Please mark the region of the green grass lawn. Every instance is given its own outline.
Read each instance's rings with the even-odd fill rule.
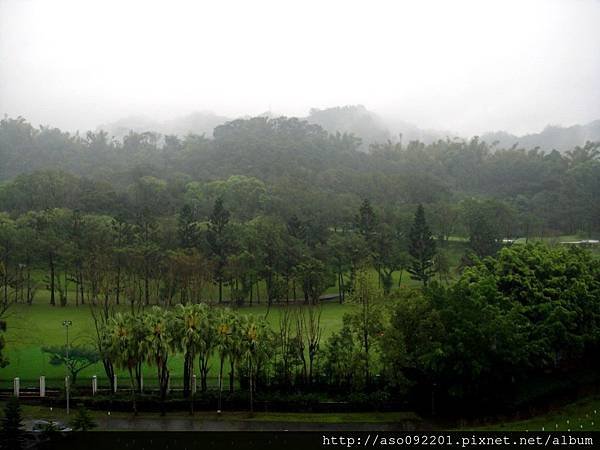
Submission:
[[[30,306],[24,305],[14,305],[7,314],[6,348],[5,352],[10,362],[7,367],[0,369],[0,387],[11,387],[13,377],[20,377],[22,387],[37,387],[40,374],[46,376],[47,387],[62,386],[65,373],[64,366],[55,367],[49,364],[47,355],[42,353],[41,347],[45,345],[64,345],[66,338],[65,329],[62,325],[63,320],[71,320],[73,324],[68,332],[71,345],[92,345],[95,331],[89,306],[80,306],[52,307],[46,304],[37,303]],[[324,304],[322,315],[323,339],[327,338],[332,332],[340,328],[343,315],[354,307],[350,304],[340,304],[334,301]],[[77,383],[81,385],[90,385],[90,376],[97,375],[101,386],[108,385],[102,365],[99,363],[81,371]],[[173,376],[173,387],[180,383],[183,364],[183,355],[176,355],[169,360]],[[242,314],[266,315],[267,310],[266,305],[238,308]],[[272,306],[267,317],[273,327],[277,327],[281,306]],[[152,386],[155,382],[156,374],[153,367],[144,367],[145,385]],[[123,387],[128,381],[128,374],[123,371],[118,373],[118,377],[122,380],[119,384]],[[211,383],[217,385],[215,368]],[[128,311],[127,306],[121,306],[122,311]],[[211,366],[217,367],[216,357]]]
[[[70,342],[74,345],[92,344],[95,331],[88,305],[76,307],[72,304],[74,300],[74,293],[70,293],[69,304],[65,307],[49,307],[49,291],[38,290],[33,306],[15,305],[11,307],[6,316],[7,326],[5,352],[10,362],[7,367],[0,369],[0,387],[11,387],[13,377],[20,377],[22,387],[37,387],[39,375],[46,375],[47,387],[62,387],[65,373],[64,366],[57,367],[49,364],[47,356],[40,351],[43,345],[65,345],[65,330],[62,326],[63,320],[71,320],[73,324],[70,330]],[[354,306],[348,303],[341,305],[334,300],[326,302],[323,307],[322,324],[324,330],[322,342],[334,331],[340,328],[343,315]],[[79,386],[89,386],[91,375],[98,375],[101,388],[108,385],[102,365],[99,363],[82,371],[78,382]],[[453,269],[466,248],[463,241],[450,241],[444,249],[448,256]],[[182,355],[174,355],[170,361],[173,387],[180,386],[183,361]],[[243,314],[265,315],[267,311],[263,298],[262,304],[239,308]],[[144,367],[144,385],[151,386],[155,385],[156,375],[153,367]],[[273,306],[267,316],[270,323],[277,328],[280,306]],[[209,385],[217,386],[216,370],[217,364],[216,357],[212,364],[213,369],[209,375]],[[419,285],[406,273],[402,273],[402,286],[415,286]],[[128,380],[128,375],[121,370],[118,374],[120,380],[119,385],[124,387]],[[394,275],[394,286],[398,286],[400,275],[397,271]],[[337,293],[337,286],[331,286],[327,293]],[[373,269],[370,275],[377,284],[377,274]],[[36,277],[43,278],[42,272],[37,272]],[[129,308],[124,305],[120,308],[126,312]],[[564,236],[563,238],[578,238],[575,236]]]
[[[48,356],[40,352],[43,345],[64,345],[66,337],[62,321],[71,320],[73,324],[69,331],[70,341],[73,345],[92,344],[95,331],[89,305],[75,306],[74,285],[70,285],[67,307],[49,306],[50,292],[40,288],[36,293],[33,305],[29,306],[20,304],[12,306],[6,316],[7,326],[5,352],[11,362],[7,367],[0,369],[0,387],[5,388],[12,386],[12,379],[19,376],[22,387],[34,387],[38,385],[39,375],[45,375],[48,388],[64,386],[65,368],[49,365]],[[353,306],[347,303],[342,305],[334,300],[324,303],[322,318],[323,334],[323,343],[333,331],[340,329],[344,313],[349,312]],[[108,386],[102,365],[99,363],[81,371],[77,382],[81,385],[90,385],[90,376],[97,375],[100,386]],[[264,298],[266,290],[263,282],[260,287],[262,303],[257,305],[256,293],[254,297],[254,305],[240,308],[242,313],[247,314],[265,315],[267,311]],[[176,355],[170,359],[170,365],[174,387],[181,383],[183,362],[183,355]],[[464,243],[450,242],[445,249],[453,266],[457,264],[459,258],[464,251]],[[393,281],[394,290],[400,285],[412,287],[419,286],[419,282],[411,279],[408,273],[394,272]],[[148,387],[155,384],[156,374],[153,367],[144,367],[144,382]],[[273,305],[267,317],[270,323],[277,328],[280,306]],[[217,286],[208,285],[203,294],[204,298],[217,298]],[[43,281],[45,274],[42,270],[36,270],[34,276],[39,286],[45,286]],[[118,374],[121,386],[128,382],[128,374],[121,370]],[[209,375],[209,384],[217,386],[216,373],[214,369]],[[338,294],[338,287],[336,283],[326,290],[325,294]],[[370,270],[370,276],[375,284],[379,282],[376,270]],[[224,298],[228,299],[229,289],[224,287]],[[128,306],[122,304],[121,311],[129,311]],[[217,367],[216,357],[211,366]],[[297,290],[297,296],[302,295],[301,290]]]
[[[553,410],[547,413],[525,420],[505,422],[487,425],[470,429],[497,431],[574,431],[600,431],[600,396],[592,396]]]

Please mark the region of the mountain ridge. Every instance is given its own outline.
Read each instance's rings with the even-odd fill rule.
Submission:
[[[330,133],[345,133],[352,134],[361,139],[360,151],[368,151],[370,145],[389,141],[406,143],[417,140],[427,144],[440,139],[453,138],[470,139],[449,131],[421,128],[411,123],[396,119],[387,118],[376,113],[361,105],[347,105],[321,109],[311,108],[308,115],[298,118],[320,126]],[[578,146],[584,145],[586,141],[600,141],[600,119],[584,124],[578,124],[566,127],[558,125],[548,125],[540,133],[531,133],[519,136],[503,130],[486,132],[479,136],[480,140],[500,148],[509,148],[515,146],[521,148],[539,148],[545,151],[559,150],[563,152]],[[189,114],[163,121],[158,121],[145,116],[130,116],[97,127],[118,138],[123,138],[131,130],[137,132],[153,131],[164,135],[173,134],[182,136],[190,133],[201,134],[212,137],[214,128],[237,118],[219,115],[211,111],[196,111]],[[259,115],[272,118],[282,116],[268,111]]]

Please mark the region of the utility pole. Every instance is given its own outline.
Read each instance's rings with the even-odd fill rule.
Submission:
[[[62,324],[66,329],[66,359],[65,363],[66,369],[65,385],[66,389],[66,411],[68,416],[70,410],[70,404],[69,389],[70,385],[69,372],[69,336],[68,332],[69,328],[72,324],[72,320],[64,320]]]

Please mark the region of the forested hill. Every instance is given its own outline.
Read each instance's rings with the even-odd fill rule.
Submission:
[[[207,111],[198,111],[187,115],[164,121],[157,121],[144,116],[132,116],[123,118],[116,121],[98,126],[97,131],[104,130],[111,136],[121,139],[127,135],[130,131],[141,133],[149,131],[170,135],[184,136],[190,133],[212,137],[214,128],[227,122],[233,119]]]
[[[370,144],[386,142],[393,139],[392,134],[382,119],[361,105],[322,109],[311,109],[309,115],[306,119],[308,122],[320,125],[324,129],[331,133],[345,133],[352,134],[360,138],[362,142],[359,149],[367,151]]]
[[[330,134],[342,133],[352,134],[362,140],[357,149],[367,152],[371,145],[384,143],[388,141],[408,143],[417,140],[429,145],[441,139],[458,137],[457,133],[446,130],[425,129],[396,118],[379,115],[361,105],[349,105],[322,109],[311,108],[309,115],[298,119],[319,125]],[[503,131],[488,132],[481,135],[481,140],[501,148],[510,148],[514,146],[529,149],[538,148],[545,151],[557,150],[564,152],[578,146],[583,146],[588,141],[600,141],[600,119],[584,125],[574,125],[569,127],[555,126],[548,126],[540,132],[519,136]],[[102,130],[121,140],[131,131],[139,133],[154,132],[164,135],[176,135],[184,138],[188,133],[212,137],[214,128],[234,119],[204,111],[161,122],[145,117],[129,117],[99,126],[97,131]],[[263,115],[270,118],[277,117],[273,112],[268,112]]]
[[[362,140],[357,149],[367,152],[371,144],[402,140],[406,142],[413,140],[419,140],[425,143],[431,143],[452,133],[432,130],[424,130],[404,121],[394,120],[387,120],[361,105],[348,105],[348,106],[319,109],[313,108],[307,117],[302,117],[298,119],[319,125],[330,134],[343,133],[353,134]],[[218,115],[209,111],[197,112],[166,121],[158,121],[142,116],[132,116],[99,126],[97,131],[104,130],[111,136],[121,139],[131,131],[140,133],[145,132],[155,132],[163,134],[171,134],[183,137],[190,133],[212,137],[213,130],[217,127],[235,119]],[[274,113],[269,111],[261,115],[270,118],[279,117]]]
[[[539,230],[568,232],[600,230],[600,174],[599,145],[590,143],[563,153],[521,149],[493,149],[483,141],[439,140],[428,145],[418,142],[372,145],[369,153],[359,151],[360,140],[350,134],[330,134],[318,125],[297,119],[259,117],[232,121],[214,128],[214,139],[192,134],[183,138],[147,132],[130,132],[119,142],[104,132],[90,132],[85,135],[72,135],[55,128],[35,128],[23,119],[3,119],[0,125],[0,210],[22,212],[33,209],[64,207],[92,212],[130,212],[147,203],[159,214],[171,216],[187,204],[193,205],[201,214],[209,209],[217,196],[225,197],[235,217],[245,220],[260,214],[318,216],[333,227],[351,221],[362,199],[367,198],[377,207],[393,215],[412,213],[414,204],[422,203],[440,208],[457,206],[466,199],[487,199],[498,203],[509,213],[512,230],[505,234],[518,234],[534,226]]]
[[[579,145],[583,145],[587,141],[600,141],[600,119],[584,125],[574,125],[569,127],[553,126],[547,126],[544,130],[539,133],[535,133],[519,136],[504,132],[492,132],[482,135],[482,139],[489,143],[496,142],[499,147],[504,148],[509,148],[513,146],[517,146],[525,148],[533,148],[538,147],[543,150],[549,150],[556,149],[560,151],[567,151]]]

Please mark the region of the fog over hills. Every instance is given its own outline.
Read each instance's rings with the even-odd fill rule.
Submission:
[[[503,131],[486,133],[480,138],[489,143],[497,142],[497,146],[501,148],[511,147],[515,145],[521,148],[533,148],[538,147],[543,150],[550,150],[555,149],[561,151],[566,151],[576,146],[581,146],[587,141],[600,141],[600,120],[596,120],[584,125],[575,125],[567,127],[552,125],[547,126],[542,132],[518,136]]]
[[[208,111],[198,111],[190,114],[165,121],[158,121],[146,116],[129,116],[110,123],[100,125],[97,129],[106,131],[111,135],[117,138],[121,138],[126,135],[131,131],[140,132],[151,131],[166,135],[172,134],[182,136],[192,133],[211,137],[215,127],[233,119],[224,116],[220,116]]]
[[[439,138],[443,137],[442,133],[426,131],[406,122],[388,121],[361,105],[350,105],[323,109],[312,108],[308,116],[299,118],[318,125],[333,134],[338,132],[352,134],[362,140],[361,150],[367,151],[370,144],[402,139],[407,142],[411,140],[420,140],[427,143]],[[132,116],[120,119],[114,122],[102,125],[97,128],[107,131],[111,135],[121,139],[131,130],[137,132],[151,131],[163,134],[173,134],[182,136],[189,133],[198,134],[204,134],[208,137],[212,137],[213,129],[217,126],[237,118],[221,116],[208,111],[194,113],[167,121],[160,122],[144,116]],[[274,118],[282,115],[272,111],[268,111],[258,116]]]
[[[417,140],[427,144],[440,139],[453,138],[469,139],[473,136],[466,136],[446,130],[434,130],[421,128],[416,125],[393,118],[382,116],[361,105],[349,105],[322,109],[312,108],[307,116],[299,118],[318,125],[331,133],[348,133],[360,138],[362,142],[360,149],[366,152],[371,144],[390,141],[406,143]],[[565,151],[589,141],[600,141],[600,119],[586,124],[566,127],[555,125],[549,125],[540,132],[519,136],[503,131],[494,131],[483,134],[480,138],[490,144],[495,144],[499,148],[507,148],[515,146],[522,148],[539,148],[546,151],[556,150]],[[97,127],[120,139],[131,130],[137,132],[151,131],[166,135],[172,134],[182,136],[192,133],[212,137],[215,127],[235,119],[207,111],[199,111],[165,121],[158,121],[145,116],[130,116]],[[275,112],[269,111],[260,115],[272,118],[281,116]]]

